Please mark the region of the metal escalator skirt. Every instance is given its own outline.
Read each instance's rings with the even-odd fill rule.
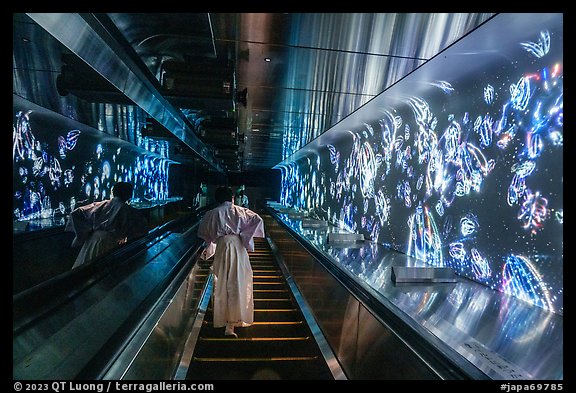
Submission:
[[[193,354],[205,316],[211,297],[213,289],[213,274],[210,273],[206,282],[205,288],[201,297],[197,314],[193,326],[185,344],[181,359],[174,375],[173,380],[186,380],[186,376],[191,362]]]

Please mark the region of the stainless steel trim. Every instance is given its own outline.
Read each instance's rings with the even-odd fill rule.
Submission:
[[[167,101],[153,82],[154,77],[143,64],[137,64],[138,56],[132,56],[127,52],[128,44],[122,45],[117,38],[108,33],[102,23],[104,15],[69,13],[28,13],[26,14],[72,52],[79,57],[89,65],[146,112],[181,140],[202,158],[220,172],[224,171],[214,155],[204,143],[200,140],[189,126],[182,112]]]
[[[211,272],[207,279],[207,281],[201,299],[198,311],[191,330],[185,344],[181,359],[174,375],[173,380],[185,380],[191,362],[194,349],[198,340],[199,334],[203,324],[206,312],[211,296],[213,288],[213,275]]]

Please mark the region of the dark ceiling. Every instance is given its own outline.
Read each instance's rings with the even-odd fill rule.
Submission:
[[[270,169],[324,132],[390,86],[423,64],[442,50],[493,16],[489,13],[417,13],[401,14],[303,13],[111,13],[107,14],[27,14],[151,116],[166,130],[190,147],[190,151],[224,172],[249,172]]]

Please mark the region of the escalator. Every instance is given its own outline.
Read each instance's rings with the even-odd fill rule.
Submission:
[[[125,369],[134,363],[132,348],[138,348],[139,332],[149,332],[150,324],[155,324],[158,318],[156,313],[168,308],[176,290],[193,268],[194,263],[202,249],[202,244],[196,236],[195,230],[198,220],[197,214],[188,214],[172,220],[152,230],[145,236],[103,255],[93,262],[57,275],[42,283],[15,294],[13,300],[13,378],[21,380],[34,379],[70,380],[75,379],[93,380],[107,378],[112,371]],[[123,371],[114,375],[115,379],[123,375]],[[194,300],[191,295],[187,300],[192,305]],[[178,312],[186,318],[189,314]]]
[[[228,379],[244,380],[257,379],[283,379],[331,380],[335,378],[311,329],[266,239],[255,238],[255,250],[249,254],[253,272],[254,304],[254,324],[249,327],[234,329],[239,338],[224,336],[224,328],[213,328],[211,300],[207,305],[204,313],[199,313],[199,331],[186,375],[185,380]],[[206,285],[206,296],[211,297],[211,280]],[[208,272],[211,261],[202,261],[202,267]]]

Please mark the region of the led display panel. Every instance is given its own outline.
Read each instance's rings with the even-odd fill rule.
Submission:
[[[64,218],[76,207],[104,199],[109,199],[112,186],[119,181],[127,181],[134,185],[133,203],[151,203],[167,200],[171,197],[168,184],[169,170],[173,161],[138,147],[130,143],[104,133],[36,105],[14,95],[13,144],[13,218],[14,222],[43,219],[52,224],[64,224]]]
[[[276,167],[282,171],[281,203],[300,209],[350,231],[362,233],[367,238],[435,266],[452,267],[458,274],[553,312],[563,314],[563,14],[499,14],[409,74]]]

